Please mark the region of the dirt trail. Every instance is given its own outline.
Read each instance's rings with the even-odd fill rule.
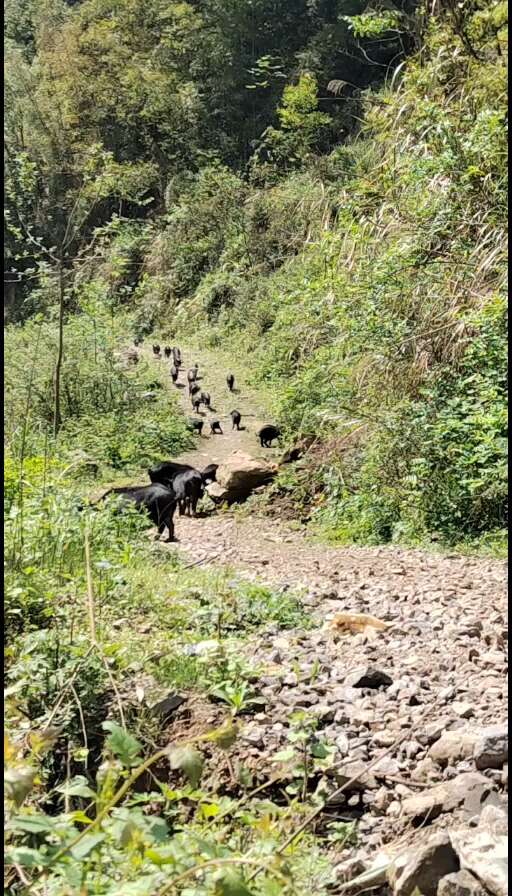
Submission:
[[[210,463],[220,463],[235,450],[240,450],[257,457],[273,460],[282,453],[278,447],[271,449],[261,449],[256,433],[262,425],[270,421],[255,391],[237,377],[237,370],[229,366],[222,353],[187,345],[182,348],[183,361],[177,385],[173,386],[171,379],[168,379],[170,389],[178,394],[180,403],[187,416],[200,418],[204,420],[203,434],[198,441],[197,447],[183,454],[178,460],[200,468]],[[198,416],[194,413],[188,393],[187,372],[196,362],[199,366],[198,382],[202,389],[210,393],[212,401],[212,411],[207,411],[203,405]],[[230,411],[237,409],[242,414],[241,431],[233,431]],[[224,435],[210,435],[210,420],[220,420]],[[235,376],[235,391],[230,393],[227,386],[226,377],[231,371]],[[155,364],[170,368],[170,362],[154,360]]]
[[[257,688],[265,709],[245,718],[236,756],[263,781],[275,772],[274,753],[290,746],[287,740],[292,713],[305,710],[317,719],[319,735],[335,749],[337,783],[357,771],[361,778],[330,810],[335,819],[339,810],[359,820],[361,867],[368,868],[383,844],[414,843],[415,851],[432,832],[469,824],[489,796],[506,810],[508,795],[506,728],[507,711],[508,627],[506,604],[507,564],[501,561],[389,547],[333,547],[313,542],[302,528],[240,509],[192,519],[176,518],[177,544],[161,548],[182,554],[189,562],[234,569],[233,574],[284,589],[299,589],[313,625],[288,632],[275,624],[258,633],[245,648],[254,668],[260,670]],[[254,432],[266,417],[257,397],[239,381],[240,392],[231,397],[225,385],[226,366],[212,353],[186,351],[184,370],[197,360],[220,418],[226,422],[226,435],[201,439],[199,447],[180,458],[198,466],[219,461],[237,447],[262,457]],[[369,614],[392,624],[386,631],[351,632],[335,630],[328,620],[338,613]],[[246,431],[232,433],[226,417],[234,406],[246,415]],[[340,880],[353,876],[351,847],[341,851]],[[183,406],[189,411],[188,394],[182,393]],[[262,455],[270,459],[278,450]]]
[[[484,607],[502,611],[507,568],[504,562],[422,552],[391,547],[363,548],[352,547],[338,548],[312,542],[306,535],[305,529],[256,515],[247,516],[235,510],[195,519],[177,518],[178,549],[192,559],[206,564],[235,566],[243,575],[276,584],[323,590],[335,594],[342,582],[344,591],[349,587],[359,589],[358,607],[373,613],[368,582],[376,583],[379,589],[398,601],[406,597],[422,594],[434,603],[446,597],[454,599],[460,591]],[[219,463],[236,449],[273,461],[281,454],[282,448],[261,449],[255,432],[269,418],[256,391],[245,383],[235,364],[220,351],[182,344],[183,363],[177,388],[168,377],[169,388],[177,392],[185,413],[193,418],[185,372],[197,362],[199,366],[200,386],[211,393],[214,411],[201,410],[205,434],[197,441],[197,447],[181,455],[178,460],[200,467],[212,462]],[[244,431],[232,431],[229,413],[235,408],[241,412]],[[209,435],[209,422],[219,418],[224,430],[224,435]],[[227,372],[235,372],[235,393],[229,393],[226,382]],[[154,360],[155,364],[170,367],[170,362]]]

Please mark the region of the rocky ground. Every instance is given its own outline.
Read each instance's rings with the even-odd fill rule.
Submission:
[[[324,811],[332,818],[358,818],[359,847],[339,851],[336,889],[392,889],[400,896],[409,896],[417,889],[426,896],[504,895],[506,891],[506,816],[508,793],[507,677],[508,622],[506,615],[506,566],[503,562],[390,548],[332,548],[310,542],[303,530],[275,520],[221,513],[197,519],[177,518],[178,551],[194,564],[232,566],[237,573],[285,589],[298,589],[313,621],[310,629],[283,633],[277,627],[254,640],[248,652],[259,676],[255,687],[262,701],[256,712],[245,717],[236,757],[252,768],[262,781],[276,772],[275,754],[287,749],[295,712],[304,711],[317,722],[314,741],[329,745],[329,760],[319,772],[311,761],[309,788],[323,787],[326,796],[336,794]],[[335,626],[339,614],[370,614],[388,627]],[[201,448],[206,463],[218,459]],[[224,446],[232,451],[237,433]]]
[[[239,756],[263,778],[275,772],[274,755],[289,746],[290,716],[301,710],[318,720],[317,738],[335,748],[332,768],[326,772],[328,794],[358,775],[328,810],[332,817],[357,817],[361,848],[340,855],[340,882],[373,865],[376,856],[381,863],[407,845],[430,852],[432,831],[465,831],[466,840],[477,837],[475,825],[485,806],[508,807],[507,669],[506,566],[501,562],[394,549],[337,549],[309,543],[304,534],[275,521],[226,514],[202,519],[178,521],[179,550],[192,561],[233,566],[238,571],[281,588],[299,587],[313,618],[312,629],[289,632],[272,631],[254,641],[251,659],[261,671],[257,687],[265,706],[244,723]],[[390,624],[389,629],[337,630],[333,621],[340,614],[369,614]],[[462,864],[456,854],[447,864],[453,872]],[[462,894],[464,881],[442,892]],[[439,849],[453,853],[443,838]],[[475,861],[469,858],[465,866],[475,870]],[[502,884],[488,891],[503,894]],[[491,863],[491,854],[485,853],[484,865]],[[395,887],[398,893],[407,894],[403,885]],[[445,868],[437,858],[433,865]]]

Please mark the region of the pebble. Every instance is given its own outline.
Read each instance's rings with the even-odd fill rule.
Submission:
[[[470,704],[465,702],[454,702],[452,705],[453,710],[457,715],[463,719],[467,719],[475,715],[474,707]]]

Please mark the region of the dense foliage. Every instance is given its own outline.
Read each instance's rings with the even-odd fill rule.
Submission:
[[[339,539],[370,542],[440,539],[451,543],[501,537],[507,518],[506,449],[506,76],[503,4],[466,3],[463,19],[446,12],[430,19],[421,53],[399,66],[387,87],[363,97],[364,121],[360,133],[343,145],[320,155],[325,118],[316,99],[311,75],[286,88],[277,111],[280,127],[269,128],[250,166],[250,182],[224,167],[210,165],[189,181],[173,206],[146,261],[146,278],[139,283],[136,298],[141,311],[185,329],[193,323],[212,344],[244,345],[253,379],[269,389],[277,415],[290,437],[315,436],[304,471],[282,477],[276,494],[300,498],[304,512]]]
[[[186,567],[145,537],[146,523],[136,515],[116,516],[108,505],[88,507],[88,499],[194,443],[156,365],[131,363],[125,348],[134,335],[201,339],[235,358],[279,422],[289,445],[300,439],[309,446],[305,459],[282,472],[263,500],[266,512],[291,513],[339,542],[445,544],[502,550],[507,516],[506,483],[506,4],[501,0],[398,0],[380,5],[360,0],[115,0],[6,0],[5,255],[6,376],[4,473],[6,617],[6,884],[9,893],[260,896],[329,892],[336,847],[355,838],[351,824],[293,837],[301,821],[324,800],[331,753],[307,713],[293,719],[283,784],[260,791],[248,770],[235,760],[238,717],[258,710],[257,673],[249,661],[251,636],[310,624],[298,595],[243,582],[228,568],[215,574]],[[186,690],[216,723],[169,731],[149,708],[176,688]],[[213,653],[200,653],[203,641],[214,641]]]

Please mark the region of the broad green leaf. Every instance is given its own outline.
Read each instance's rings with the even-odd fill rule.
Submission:
[[[111,732],[109,736],[106,740],[106,744],[111,751],[117,756],[125,767],[132,767],[137,765],[142,761],[140,754],[142,747],[139,741],[127,732],[116,723],[111,721],[107,721],[102,724],[103,729]]]
[[[167,841],[169,837],[169,829],[166,820],[162,818],[156,817],[148,817],[146,826],[156,843],[163,843]]]
[[[210,733],[206,739],[213,742],[222,749],[228,749],[235,743],[239,733],[239,729],[235,724],[227,723],[226,725]]]
[[[95,834],[91,834],[85,835],[83,839],[71,850],[71,854],[75,859],[80,860],[87,856],[102,842],[106,839],[106,834],[97,833]]]
[[[251,891],[249,890],[237,871],[232,868],[222,872],[222,876],[215,882],[215,896],[251,896]]]
[[[215,817],[219,814],[221,810],[219,805],[215,803],[209,804],[200,804],[200,810],[202,817],[206,819]]]
[[[311,748],[311,753],[315,758],[324,759],[329,755],[329,751],[324,744],[320,743],[315,743]]]
[[[70,813],[69,818],[72,822],[76,822],[84,824],[91,824],[93,820],[85,814],[87,813],[80,810]]]
[[[6,865],[17,864],[23,867],[29,867],[44,866],[47,861],[46,857],[42,855],[38,850],[27,847],[18,847],[6,851],[4,855],[4,862]]]
[[[126,848],[131,843],[135,836],[140,830],[133,820],[129,819],[123,827],[120,836],[119,840],[121,847]]]
[[[161,866],[165,864],[176,864],[176,857],[172,854],[163,854],[153,848],[146,849],[144,854],[146,858],[156,865]]]
[[[170,753],[170,762],[171,768],[182,771],[186,776],[192,787],[196,787],[200,780],[203,768],[203,757],[199,752],[191,747],[179,747],[174,749]]]
[[[53,830],[55,826],[55,820],[45,815],[25,815],[23,816],[17,816],[11,819],[7,826],[9,830],[23,831],[33,833],[43,833]]]
[[[272,761],[281,762],[285,762],[290,761],[295,758],[296,754],[294,749],[290,747],[276,753],[274,755],[272,758]]]
[[[73,796],[78,796],[86,798],[94,798],[96,795],[94,790],[89,785],[87,779],[83,776],[77,776],[56,789],[58,792],[63,794],[68,797]]]
[[[21,806],[26,797],[30,792],[32,788],[36,774],[34,770],[28,767],[23,767],[19,768],[13,768],[7,769],[4,773],[4,783],[5,793],[8,799],[12,799],[17,807]]]

